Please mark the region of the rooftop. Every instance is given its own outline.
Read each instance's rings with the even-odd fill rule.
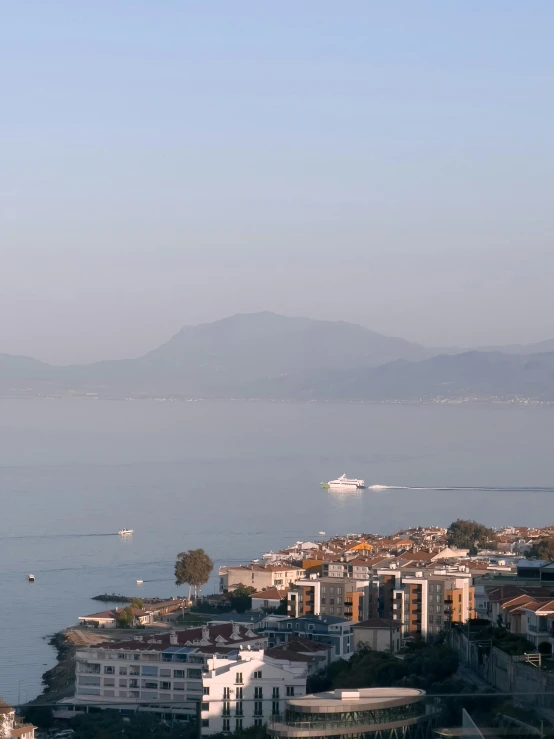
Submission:
[[[234,623],[223,623],[199,628],[177,631],[172,634],[166,632],[135,637],[131,640],[104,643],[91,648],[93,649],[139,651],[164,651],[172,647],[232,647],[246,641],[250,641],[261,637],[244,626]]]
[[[426,695],[425,691],[417,689],[392,687],[388,688],[338,689],[332,691],[307,695],[288,700],[287,704],[289,708],[298,712],[343,712],[350,709],[358,711],[379,709],[417,702],[423,699]]]

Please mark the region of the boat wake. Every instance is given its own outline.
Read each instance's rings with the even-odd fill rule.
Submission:
[[[373,484],[366,489],[375,491],[388,490],[402,490],[425,491],[442,491],[446,492],[467,491],[496,492],[531,492],[554,493],[554,487],[518,487],[498,486],[494,487],[488,486],[462,486],[440,487],[426,487],[404,486]]]

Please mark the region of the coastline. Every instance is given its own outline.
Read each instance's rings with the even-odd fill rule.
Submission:
[[[55,666],[43,673],[42,678],[43,690],[37,697],[27,703],[28,706],[41,705],[51,705],[62,699],[73,695],[75,688],[75,659],[76,645],[68,636],[69,629],[52,634],[48,642],[56,650],[57,662]]]

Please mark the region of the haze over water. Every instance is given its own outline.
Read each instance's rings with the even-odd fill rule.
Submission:
[[[400,528],[420,524],[448,525],[456,517],[470,517],[492,526],[554,524],[554,461],[551,450],[554,427],[554,409],[514,407],[296,404],[219,402],[0,401],[0,604],[0,696],[12,701],[34,697],[41,689],[41,674],[54,664],[54,652],[43,637],[76,622],[78,617],[104,608],[90,597],[103,592],[168,596],[180,593],[173,583],[173,561],[179,550],[203,546],[216,564],[244,561],[301,539],[316,539],[319,530],[331,534],[365,531],[391,533]],[[337,494],[321,490],[318,483],[344,473],[365,479],[370,489],[354,494]],[[132,539],[122,540],[116,533],[122,526],[135,529]],[[204,592],[217,591],[217,576],[213,577]],[[31,571],[37,578],[33,585],[26,581]]]

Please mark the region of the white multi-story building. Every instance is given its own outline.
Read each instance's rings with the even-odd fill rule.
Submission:
[[[140,705],[142,710],[156,710],[171,717],[184,718],[195,714],[195,703],[202,699],[204,678],[208,659],[218,655],[231,661],[238,659],[240,648],[264,649],[268,639],[239,624],[229,623],[218,625],[154,635],[139,636],[124,642],[113,642],[76,650],[76,690],[74,698],[63,702],[85,710],[89,705],[133,711]]]
[[[251,650],[247,649],[240,650],[236,660],[215,656],[207,661],[207,672],[203,675],[202,734],[212,734],[220,732],[232,732],[255,725],[262,726],[273,716],[282,714],[286,698],[305,695],[306,689],[307,665],[300,663],[275,659],[264,654],[264,650]]]

